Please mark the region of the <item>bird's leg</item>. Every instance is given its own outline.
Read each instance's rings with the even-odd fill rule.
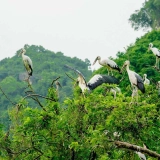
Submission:
[[[27,79],[29,82],[30,75],[29,75]]]
[[[159,71],[159,58],[157,58],[157,68]]]
[[[56,89],[57,96],[59,99],[59,93],[58,89]]]
[[[139,89],[135,88],[136,96],[136,103],[138,103],[138,90]]]
[[[111,73],[113,77],[113,73],[111,68]]]
[[[111,74],[109,73],[109,69],[107,67],[108,75]]]
[[[135,94],[135,90],[133,88],[132,92],[132,96],[131,105],[133,102]]]
[[[156,59],[155,68],[157,68],[157,56]]]
[[[138,103],[138,89],[136,87],[132,86],[132,99],[130,103],[131,105],[133,103],[134,99],[135,95],[136,97],[136,102],[134,103]]]
[[[133,103],[133,99],[135,95],[134,87],[132,86],[131,85],[132,91],[132,99],[130,103],[131,105]]]

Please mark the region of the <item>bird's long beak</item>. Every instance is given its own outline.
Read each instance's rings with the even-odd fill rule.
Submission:
[[[23,51],[21,50],[18,55],[18,58],[22,53]]]
[[[96,63],[97,59],[98,58],[96,58],[92,65],[94,65]]]

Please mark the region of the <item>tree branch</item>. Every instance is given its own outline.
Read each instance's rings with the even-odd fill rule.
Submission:
[[[41,107],[45,112],[46,110],[43,105],[42,105],[36,95],[34,99],[31,95],[30,97],[36,101]],[[29,77],[28,80],[26,80],[28,83],[28,87],[32,90],[29,92],[35,93],[29,81]]]
[[[5,97],[6,97],[6,100],[7,98],[9,102],[13,104],[11,105],[16,105],[16,103],[12,102],[7,96],[4,92],[0,86],[0,89]]]
[[[76,80],[71,77],[66,73],[65,73],[69,78],[76,82]]]
[[[53,101],[55,101],[55,100],[48,97],[45,97],[41,95],[37,94],[29,94],[22,99],[24,99],[28,97],[36,96],[46,99]],[[34,98],[34,100],[35,100],[35,99]]]
[[[61,77],[57,77],[59,78],[54,79],[51,84],[52,87],[53,85],[53,83]]]
[[[160,158],[160,154],[157,153],[146,148],[145,148],[135,145],[125,142],[119,141],[114,141],[114,143],[117,147],[122,148],[130,149],[131,150],[141,152],[145,154],[147,154],[152,157],[159,158]]]

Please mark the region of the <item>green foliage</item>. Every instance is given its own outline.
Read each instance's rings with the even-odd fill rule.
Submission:
[[[122,94],[117,95],[116,99],[107,92],[104,91],[111,85],[106,84],[96,89],[85,97],[81,95],[77,88],[75,91],[74,98],[67,98],[62,106],[66,108],[60,106],[55,88],[49,88],[47,98],[45,104],[44,103],[45,110],[38,108],[40,107],[31,108],[25,100],[22,100],[10,110],[9,114],[12,122],[9,130],[6,134],[1,131],[0,148],[2,158],[19,159],[56,159],[73,159],[80,160],[97,159],[101,160],[112,159],[129,159],[138,160],[138,157],[130,151],[120,149],[115,146],[114,141],[119,140],[129,142],[141,146],[144,142],[152,150],[159,152],[160,141],[156,140],[160,135],[159,124],[160,126],[159,119],[160,111],[157,105],[160,101],[156,98],[157,102],[152,103],[153,98],[158,94],[154,91],[148,98],[148,93],[140,97],[138,104],[130,104],[131,98],[130,96],[125,96]],[[121,135],[118,137],[114,137],[114,132],[118,132]]]
[[[74,67],[74,68],[78,68],[84,75],[87,79],[88,78],[90,77],[92,73],[88,70],[89,60],[87,60],[83,61],[75,57],[73,58],[68,57],[63,55],[63,53],[59,52],[55,53],[51,51],[47,50],[41,46],[39,46],[31,45],[33,46],[25,45],[26,53],[32,60],[33,64],[33,75],[31,78],[33,88],[35,92],[41,95],[46,95],[48,87],[50,86],[52,82],[55,78],[60,77],[59,81],[63,87],[59,89],[59,94],[63,96],[59,96],[59,101],[62,103],[66,97],[71,97],[73,92],[72,85],[72,81],[66,76],[65,72],[69,74],[70,72],[72,75],[72,71],[71,71],[64,67],[65,64],[67,64]],[[27,84],[24,80],[26,77],[25,73],[26,74],[24,66],[21,57],[18,57],[20,51],[21,50],[17,51],[16,55],[11,58],[6,58],[1,61],[0,62],[0,78],[1,82],[0,85],[2,89],[13,102],[17,102],[17,101],[20,97],[25,96],[25,92],[28,91]],[[0,122],[4,124],[5,120],[8,124],[7,116],[6,114],[6,118],[4,121],[4,113],[7,109],[11,107],[12,105],[1,92],[0,103],[1,112],[0,115]],[[35,103],[31,100],[29,100],[29,104],[34,107]],[[54,83],[54,87],[56,87],[55,85]],[[43,99],[41,99],[42,103]]]
[[[159,71],[156,70],[153,66],[155,65],[156,59],[156,58],[152,52],[153,51],[148,51],[149,43],[153,43],[154,46],[158,48],[159,48],[160,44],[160,31],[153,31],[149,32],[140,38],[137,38],[134,44],[132,44],[127,48],[126,53],[119,53],[117,54],[117,58],[114,60],[116,61],[118,65],[122,67],[125,60],[130,60],[130,69],[135,71],[137,73],[142,77],[143,77],[143,74],[147,74],[147,76],[151,81],[152,84],[155,85],[155,81],[156,82],[160,80],[160,76]],[[121,87],[123,92],[125,87],[129,85],[130,87],[130,83],[128,79],[127,73],[124,70],[123,73],[124,78],[122,82],[120,84],[120,89]],[[123,78],[118,75],[117,74],[115,75],[119,78]],[[126,91],[129,89],[125,90]]]
[[[147,0],[149,1],[145,1],[145,2],[140,10],[136,10],[135,13],[134,13],[130,16],[129,21],[130,22],[132,27],[136,30],[138,30],[142,28],[145,29],[151,28],[152,29],[156,29],[160,28],[160,14],[159,16],[160,8],[160,1],[158,0]]]
[[[109,160],[113,159],[126,160],[140,160],[134,151],[118,148],[115,142],[119,141],[126,142],[139,146],[147,145],[149,149],[154,151],[160,154],[160,105],[158,93],[155,83],[160,79],[160,75],[158,71],[152,67],[155,62],[155,56],[149,51],[147,51],[148,45],[151,41],[156,46],[160,45],[159,31],[153,31],[148,33],[141,38],[136,40],[135,44],[128,47],[125,53],[118,52],[115,60],[119,66],[122,66],[125,60],[129,59],[131,63],[130,68],[141,75],[147,73],[148,77],[151,81],[151,85],[145,87],[147,92],[143,94],[139,91],[138,103],[132,102],[130,83],[128,79],[128,75],[123,71],[123,76],[116,72],[114,73],[117,78],[122,80],[119,85],[123,93],[118,93],[115,100],[113,94],[109,92],[111,88],[117,87],[117,85],[102,84],[91,92],[84,95],[78,86],[74,87],[72,96],[66,96],[62,102],[58,99],[66,94],[63,92],[57,92],[55,86],[51,86],[51,82],[60,75],[56,73],[63,71],[59,68],[52,68],[53,64],[59,65],[55,61],[48,63],[51,55],[55,58],[59,57],[63,58],[63,54],[60,52],[57,54],[50,53],[41,46],[28,47],[28,52],[37,50],[38,54],[42,52],[47,55],[45,58],[45,63],[40,62],[44,68],[49,70],[50,72],[41,71],[35,63],[35,68],[37,67],[34,72],[35,76],[32,86],[28,89],[33,90],[26,96],[23,95],[25,83],[17,81],[13,74],[9,76],[3,77],[1,82],[7,95],[11,96],[8,87],[14,81],[15,87],[11,85],[11,91],[16,93],[18,89],[21,89],[21,95],[13,106],[8,111],[9,115],[10,125],[7,129],[2,125],[0,125],[0,159],[13,159],[18,160],[23,159],[28,160],[32,159],[47,160],[64,160],[68,159],[77,160]],[[67,88],[68,85],[73,86],[71,81],[67,82],[66,77],[60,80],[63,85],[66,93],[72,91],[71,87]],[[106,67],[102,67],[92,74],[98,74],[96,73],[107,74]],[[147,159],[155,160],[156,158],[146,155]],[[41,72],[43,76],[41,79],[37,78]],[[66,68],[62,67],[65,72],[69,71]],[[2,112],[4,117],[8,112]],[[43,96],[39,95],[41,89]],[[33,95],[35,90],[38,95]],[[77,61],[77,66],[81,63]],[[43,102],[38,99],[43,98]],[[76,61],[78,58],[72,58]],[[31,100],[36,103],[30,103]],[[81,72],[85,73],[82,68]],[[17,90],[15,86],[19,86]],[[43,91],[44,87],[47,91]],[[70,63],[73,60],[69,59]],[[88,65],[88,60],[85,60]]]

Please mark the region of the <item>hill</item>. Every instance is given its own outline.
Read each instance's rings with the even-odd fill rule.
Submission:
[[[62,87],[59,91],[60,97],[59,101],[62,102],[67,97],[71,97],[73,92],[73,82],[65,73],[69,74],[74,75],[73,72],[64,67],[65,63],[81,71],[87,79],[91,76],[92,72],[87,68],[90,64],[89,60],[82,61],[81,59],[75,57],[73,58],[65,56],[62,52],[55,53],[44,48],[45,47],[33,45],[29,46],[30,45],[25,45],[26,55],[32,59],[33,65],[33,75],[31,78],[33,88],[36,93],[42,95],[46,95],[48,91],[48,88],[51,84],[53,80],[59,77],[59,81]],[[18,50],[14,56],[10,58],[6,58],[0,61],[0,86],[10,100],[15,104],[18,100],[26,95],[25,93],[27,90],[27,84],[24,80],[26,77],[26,72],[22,60],[22,56],[18,57],[21,50]],[[7,113],[7,109],[13,105],[8,100],[5,95],[1,92],[0,101],[0,110],[1,108],[0,118],[2,123],[6,123],[6,118]],[[29,105],[33,107],[34,105],[33,101],[29,99]]]

